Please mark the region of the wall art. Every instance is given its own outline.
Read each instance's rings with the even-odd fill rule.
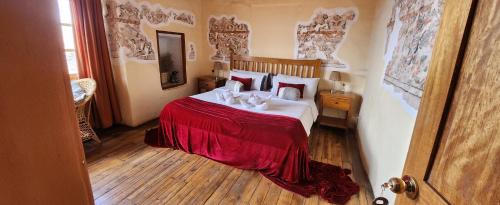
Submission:
[[[356,8],[341,8],[327,9],[321,8],[316,10],[310,20],[306,22],[298,22],[296,29],[296,44],[295,49],[296,57],[300,59],[322,59],[325,67],[341,68],[344,69],[348,67],[342,60],[338,58],[337,54],[343,42],[344,42],[353,23],[357,21],[358,11]]]
[[[208,37],[210,46],[216,50],[211,59],[215,61],[226,61],[226,62],[230,60],[231,55],[249,55],[249,41],[251,32],[248,24],[244,22],[240,21],[233,16],[233,17],[222,16],[218,17],[213,16],[209,18],[209,30]]]
[[[195,17],[191,12],[178,10],[171,8],[164,8],[158,4],[152,5],[147,2],[136,3],[135,1],[125,0],[104,0],[106,8],[105,17],[106,28],[110,53],[112,58],[120,58],[120,49],[124,49],[125,56],[130,59],[143,60],[156,60],[155,48],[153,48],[152,41],[141,28],[146,24],[150,26],[158,27],[167,25],[171,23],[176,23],[192,27],[195,23]]]
[[[188,45],[187,52],[187,57],[188,61],[196,61],[196,53],[195,44],[192,42],[191,41]]]
[[[387,26],[387,34],[385,58],[385,70],[383,78],[384,87],[400,98],[407,109],[411,113],[416,114],[420,103],[432,54],[432,50],[439,27],[443,6],[443,0],[396,0],[392,10],[392,14]]]

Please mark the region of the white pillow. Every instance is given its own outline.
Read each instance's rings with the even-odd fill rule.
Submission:
[[[241,78],[252,78],[252,83],[251,90],[261,90],[261,88],[264,78],[265,75],[260,75],[249,73],[244,73],[240,72],[230,71],[229,78],[230,81],[231,79],[231,77],[234,76]]]
[[[245,73],[258,75],[262,75],[263,77],[263,79],[261,87],[259,90],[264,91],[268,90],[268,81],[270,78],[271,73],[265,73],[250,71],[240,70],[236,70],[235,68],[234,72],[241,73]]]
[[[316,95],[317,87],[319,82],[319,78],[303,78],[292,76],[290,76],[279,74],[273,78],[272,88],[271,92],[276,95],[279,83],[279,82],[295,84],[305,84],[304,93],[304,98],[314,99],[315,95]]]
[[[300,99],[300,90],[296,88],[288,87],[284,87],[279,90],[278,97],[281,99],[296,101]]]
[[[226,80],[225,88],[231,91],[237,92],[241,92],[243,90],[243,86],[244,86],[241,82],[237,81],[229,80],[227,82]]]

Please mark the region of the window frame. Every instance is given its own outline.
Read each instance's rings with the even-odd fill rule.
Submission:
[[[60,27],[62,33],[64,27],[72,29],[71,30],[71,32],[73,36],[73,43],[76,45],[73,45],[73,48],[66,48],[66,44],[65,46],[63,41],[66,65],[67,65],[67,70],[71,80],[75,80],[79,79],[79,66],[77,62],[76,67],[76,73],[74,73],[70,72],[69,65],[68,67],[69,62],[67,58],[66,57],[66,52],[74,52],[75,54],[75,58],[77,58],[76,43],[75,44],[74,31],[74,27],[73,23],[62,22],[60,18],[59,21]],[[71,0],[64,0],[69,2]],[[61,12],[61,10],[57,10],[59,11],[60,14]],[[69,12],[71,13],[71,9]],[[60,8],[61,7],[57,8],[60,9]]]

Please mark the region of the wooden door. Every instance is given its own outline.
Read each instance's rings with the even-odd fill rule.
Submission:
[[[413,176],[419,185],[419,193],[416,199],[410,199],[404,195],[397,196],[397,204],[466,204],[495,205],[500,204],[500,174],[497,173],[500,168],[500,0],[445,0],[445,9],[434,51],[424,94],[417,119],[403,174]]]
[[[84,205],[93,204],[92,192],[86,167],[82,144],[78,129],[68,72],[66,67],[61,30],[58,16],[57,1],[51,0],[1,0],[0,27],[0,101],[0,204],[5,205]]]

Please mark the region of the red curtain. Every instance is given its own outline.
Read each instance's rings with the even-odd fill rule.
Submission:
[[[106,128],[112,126],[113,124],[121,121],[121,117],[120,110],[113,78],[113,74],[107,44],[102,12],[102,8],[100,0],[71,0],[71,6],[75,36],[76,51],[78,60],[79,78],[93,78],[97,83],[96,91],[94,95],[93,114],[93,121],[95,126],[99,128]]]

